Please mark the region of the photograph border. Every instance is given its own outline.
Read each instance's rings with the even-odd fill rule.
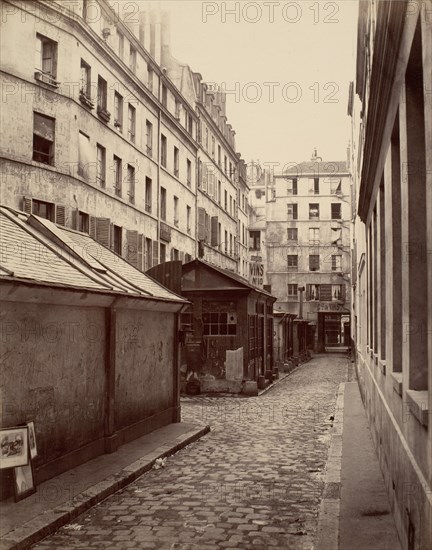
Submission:
[[[0,449],[0,469],[4,469],[18,467],[27,465],[30,459],[29,451],[28,438],[28,425],[23,425],[25,426],[20,426],[4,428],[0,428],[0,443],[4,436],[10,433],[22,432],[23,446],[23,453],[21,457],[3,457]]]
[[[22,466],[14,467],[14,499],[16,503],[28,497],[36,492],[36,486],[35,482],[33,465],[30,459],[27,465]],[[17,479],[18,481],[18,473],[20,469],[30,469],[32,485],[29,489],[20,493],[18,490]]]

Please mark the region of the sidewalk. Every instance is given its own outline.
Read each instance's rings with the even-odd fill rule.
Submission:
[[[157,458],[169,456],[209,432],[209,427],[181,422],[163,427],[119,448],[115,453],[100,456],[39,485],[35,494],[17,503],[11,498],[1,503],[0,514],[0,550],[19,550],[27,548],[69,522],[94,505],[133,481],[143,473],[149,470]]]
[[[361,398],[357,381],[341,384],[339,392],[332,436],[328,457],[324,492],[321,504],[315,550],[401,550],[382,475],[372,440],[365,410]]]

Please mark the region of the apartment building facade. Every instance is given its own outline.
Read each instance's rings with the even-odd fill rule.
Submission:
[[[87,233],[144,271],[167,260],[188,261],[203,253],[207,260],[237,272],[240,264],[237,251],[238,233],[238,156],[235,152],[234,133],[210,92],[200,83],[200,103],[196,99],[193,72],[186,66],[189,79],[180,85],[169,65],[169,24],[164,13],[144,6],[144,11],[131,14],[119,3],[102,0],[80,0],[76,2],[18,2],[6,0],[2,37],[2,84],[8,107],[2,112],[3,128],[1,139],[2,203]],[[203,145],[202,132],[207,130],[210,139]],[[217,245],[212,229],[212,221],[218,237]]]
[[[285,313],[293,313],[308,321],[308,345],[320,352],[332,346],[350,346],[350,242],[351,190],[350,177],[346,162],[324,162],[314,152],[310,162],[303,162],[285,171],[284,175],[274,175],[274,182],[267,194],[265,221],[266,270],[267,288],[277,299],[275,310]]]
[[[356,211],[353,241],[353,337],[355,342],[358,379],[370,422],[371,432],[379,459],[403,550],[426,550],[432,547],[432,442],[431,419],[432,387],[432,176],[432,38],[431,25],[432,1],[419,2],[360,1],[359,8],[356,78],[349,101],[349,113],[352,117]]]

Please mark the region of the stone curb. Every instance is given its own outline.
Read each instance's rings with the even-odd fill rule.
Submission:
[[[24,550],[51,534],[109,496],[131,483],[144,473],[151,469],[156,459],[166,457],[174,454],[188,445],[210,432],[210,425],[192,430],[176,438],[177,442],[173,445],[167,444],[156,449],[123,469],[77,495],[73,499],[43,513],[16,529],[7,534],[0,543],[0,550]]]
[[[345,383],[341,383],[339,387],[333,427],[326,466],[323,495],[320,505],[317,532],[314,547],[318,550],[338,550],[339,542],[340,495],[341,483],[342,445]]]

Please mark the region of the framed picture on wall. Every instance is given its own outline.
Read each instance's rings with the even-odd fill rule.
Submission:
[[[27,465],[29,461],[28,440],[28,426],[20,426],[22,427],[4,428],[0,430],[0,469],[10,468]]]
[[[36,492],[36,487],[34,481],[33,469],[31,459],[28,464],[23,466],[15,467],[14,470],[14,487],[15,503],[27,497]]]
[[[32,421],[27,423],[28,431],[29,447],[30,455],[31,459],[34,459],[37,455],[37,446],[35,432],[34,422]]]

